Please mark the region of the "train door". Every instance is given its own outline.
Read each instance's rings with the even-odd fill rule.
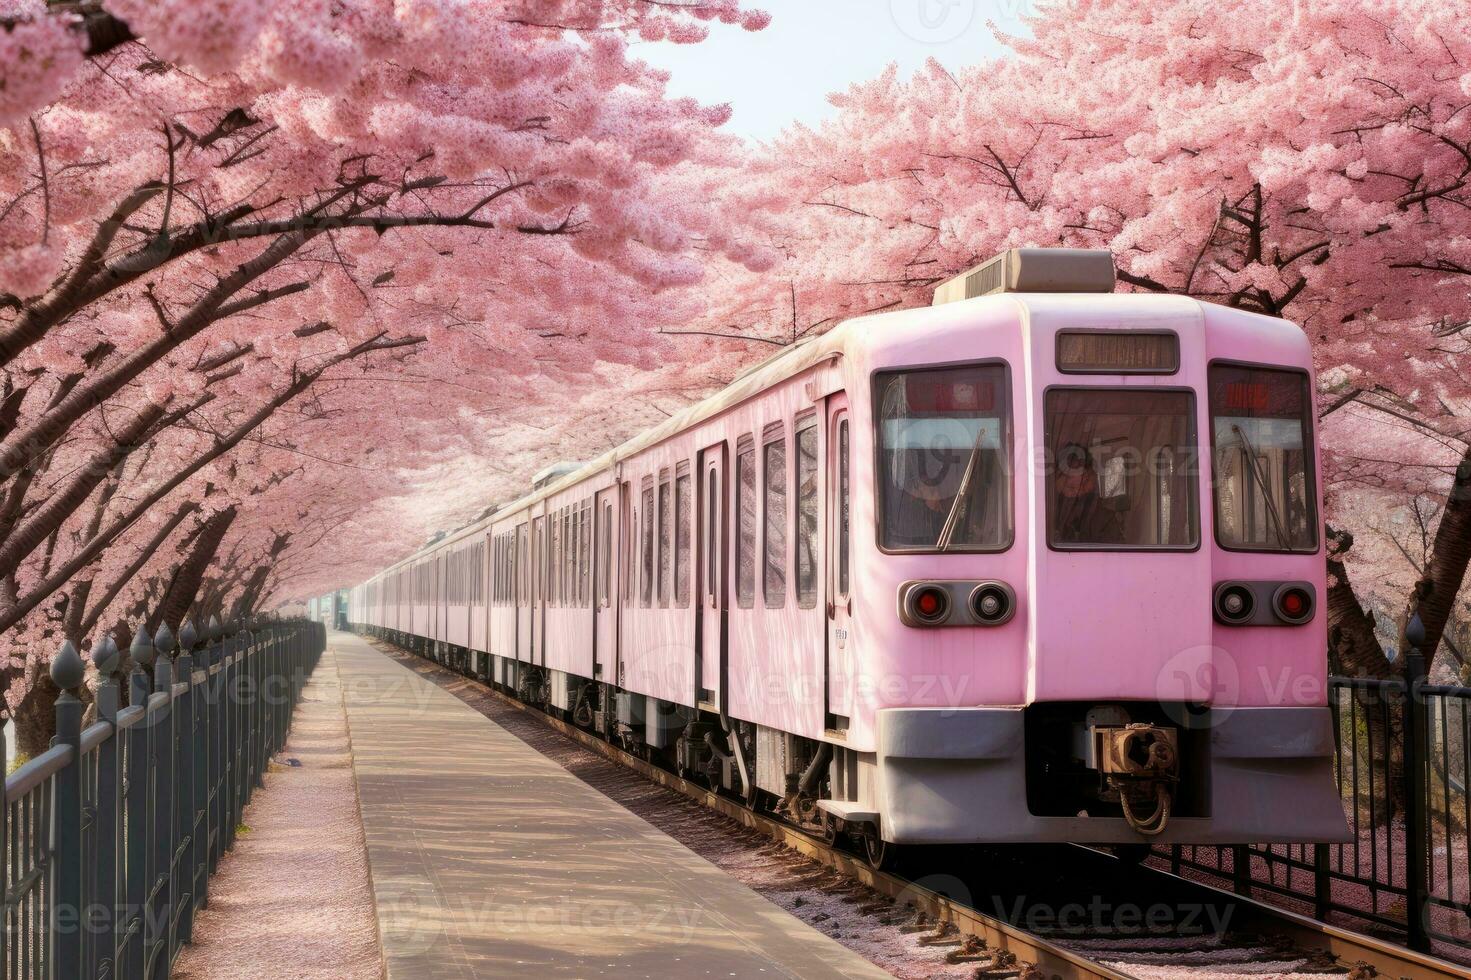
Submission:
[[[726,523],[726,445],[723,441],[702,451],[699,460],[700,488],[699,495],[698,571],[700,606],[698,629],[696,672],[698,701],[707,703],[723,711],[726,706],[724,675],[727,660],[726,653],[727,618],[725,588],[725,559],[728,539]]]
[[[616,600],[618,563],[615,559],[619,542],[618,513],[618,490],[615,485],[596,494],[594,506],[594,674],[599,679],[609,681],[616,676],[616,661],[618,629]]]
[[[529,662],[531,658],[532,589],[533,569],[530,542],[529,525],[523,523],[517,527],[515,541],[516,592],[515,597],[516,630],[515,637],[515,659],[522,662]]]
[[[446,560],[443,554],[434,561],[434,592],[431,613],[432,621],[431,636],[434,641],[443,641],[444,637],[446,589]]]
[[[839,393],[829,397],[827,405],[827,493],[827,598],[826,711],[825,728],[832,730],[846,730],[852,713],[852,688],[854,669],[850,631],[851,609],[851,465],[849,412],[846,394]]]
[[[533,574],[531,597],[531,639],[529,663],[544,664],[545,634],[546,623],[544,607],[547,598],[548,540],[549,525],[546,516],[533,519],[531,536],[532,542],[531,551]]]

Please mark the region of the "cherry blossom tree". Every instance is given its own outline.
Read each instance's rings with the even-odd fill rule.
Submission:
[[[0,0],[0,629],[6,630],[6,689],[13,711],[39,683],[41,659],[64,633],[76,641],[147,618],[242,614],[269,600],[296,565],[296,587],[314,589],[390,559],[422,538],[422,519],[374,526],[365,515],[392,512],[406,479],[487,444],[502,413],[549,405],[601,365],[655,366],[657,327],[670,315],[659,294],[696,282],[721,217],[712,206],[720,176],[737,162],[732,140],[717,133],[729,110],[665,97],[663,76],[627,55],[630,38],[698,42],[713,18],[759,30],[766,17],[727,0],[699,4],[541,0],[468,4],[438,0],[276,3]],[[733,239],[713,250],[729,262],[756,264]],[[306,553],[330,557],[304,571]]]

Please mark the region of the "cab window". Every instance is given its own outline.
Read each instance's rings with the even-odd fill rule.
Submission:
[[[1009,430],[1007,377],[1004,365],[988,364],[879,373],[875,380],[879,479],[880,545],[888,551],[996,551],[1008,548],[1012,540],[1011,479],[1008,456]]]
[[[1049,544],[1059,549],[1144,550],[1189,550],[1198,546],[1193,395],[1189,391],[1149,389],[1053,388],[1045,394],[1046,486]]]
[[[1231,365],[1212,365],[1209,371],[1213,458],[1213,494],[1217,542],[1225,549],[1276,552],[1312,552],[1317,550],[1316,496],[1311,467],[1311,417],[1307,374],[1295,371]]]

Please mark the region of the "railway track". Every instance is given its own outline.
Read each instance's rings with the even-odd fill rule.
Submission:
[[[903,931],[924,932],[921,944],[934,947],[947,963],[974,964],[975,977],[1019,977],[1023,980],[1152,980],[1157,977],[1344,976],[1350,980],[1464,978],[1471,975],[1465,967],[1152,868],[1127,864],[1108,854],[1077,846],[1038,845],[973,851],[985,854],[984,871],[995,916],[978,908],[981,891],[955,874],[955,851],[921,862],[903,875],[875,870],[864,860],[795,827],[652,764],[580,728],[429,659],[377,639],[400,662],[443,687],[450,681],[470,679],[479,691],[605,759],[690,800],[860,885],[905,918]],[[1114,911],[1131,909],[1140,914],[1103,923]],[[1082,891],[1094,891],[1092,901],[1077,901]],[[1151,922],[1152,910],[1172,910]]]

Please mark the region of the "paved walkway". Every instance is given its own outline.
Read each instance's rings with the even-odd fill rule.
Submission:
[[[381,980],[382,969],[371,885],[353,776],[337,652],[329,649],[303,692],[287,742],[244,813],[245,829],[209,884],[208,906],[196,917],[192,944],[185,947],[171,975],[180,980]]]
[[[454,980],[530,976],[878,978],[889,976],[856,954],[801,922],[585,784],[490,720],[349,634],[333,633],[330,642],[340,667],[384,959],[389,980]]]

